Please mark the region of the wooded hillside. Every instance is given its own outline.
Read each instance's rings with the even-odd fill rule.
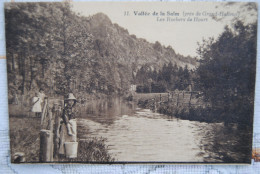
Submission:
[[[5,11],[6,19],[6,44],[7,54],[9,94],[16,93],[25,94],[37,91],[41,88],[45,89],[49,95],[63,95],[68,92],[94,94],[98,93],[107,94],[123,94],[128,91],[130,84],[134,83],[134,79],[137,72],[143,65],[159,70],[165,64],[172,62],[172,64],[183,68],[186,66],[190,69],[194,69],[197,63],[194,58],[182,56],[176,53],[170,46],[166,47],[162,45],[158,42],[154,43],[150,43],[145,40],[129,34],[127,30],[116,24],[113,24],[107,16],[101,13],[88,17],[84,17],[74,13],[71,9],[70,5],[66,3],[11,3],[6,5]]]

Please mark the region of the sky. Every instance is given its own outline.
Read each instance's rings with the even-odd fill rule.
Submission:
[[[246,3],[227,3],[205,2],[72,2],[72,10],[84,16],[90,16],[100,12],[104,13],[111,19],[112,23],[116,23],[122,27],[127,29],[130,34],[134,34],[139,38],[143,38],[150,42],[154,43],[158,41],[165,46],[171,46],[176,52],[185,56],[189,55],[194,57],[197,56],[196,50],[198,47],[198,42],[201,43],[203,39],[211,37],[217,38],[224,30],[224,26],[232,24],[232,20],[236,17],[246,16],[246,20],[250,21],[255,19],[257,15],[249,16],[249,13],[242,8]],[[210,16],[218,14],[217,18],[222,20],[215,20]],[[188,18],[192,20],[188,22]],[[223,15],[229,15],[224,17]]]

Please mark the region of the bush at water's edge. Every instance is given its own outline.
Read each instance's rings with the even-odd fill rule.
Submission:
[[[12,117],[12,115],[9,119],[11,124],[10,125],[10,140],[11,156],[11,161],[14,162],[14,155],[16,152],[20,152],[24,153],[25,161],[27,163],[35,163],[39,162],[40,140],[39,134],[40,132],[40,118],[30,117]],[[61,158],[53,162],[109,162],[113,162],[114,160],[108,152],[108,148],[105,144],[105,138],[92,138],[92,139],[81,141],[79,141],[78,152],[78,158],[73,159]]]
[[[59,161],[66,162],[78,162],[80,163],[97,162],[105,163],[110,162],[114,162],[115,159],[111,156],[108,151],[108,147],[105,144],[105,139],[103,138],[92,138],[88,140],[80,140],[78,146],[78,157],[73,159],[64,158],[60,159],[59,160]]]
[[[224,122],[225,124],[236,123],[240,126],[245,128],[246,129],[247,129],[252,126],[249,121],[248,121],[244,119],[237,119],[239,114],[241,115],[242,114],[246,115],[248,113],[241,113],[232,112],[232,107],[230,110],[226,110],[210,107],[197,106],[185,104],[186,105],[177,105],[171,102],[163,102],[159,104],[157,102],[156,107],[154,103],[155,103],[153,99],[139,99],[138,101],[138,105],[139,107],[153,110],[162,114],[182,119],[193,121],[197,121],[209,123],[217,123]],[[239,118],[244,118],[240,116]]]
[[[155,107],[154,101],[151,99],[140,99],[138,102],[138,106],[142,108],[150,109],[166,115],[189,120],[193,121],[210,122],[221,122],[221,121],[209,115],[210,109],[201,107],[196,107],[185,105],[180,105],[178,106],[170,102],[163,102],[159,104]]]

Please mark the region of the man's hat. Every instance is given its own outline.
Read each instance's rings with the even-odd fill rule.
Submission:
[[[76,102],[76,99],[74,95],[72,94],[74,93],[69,93],[68,96],[69,97],[65,100],[75,100]]]

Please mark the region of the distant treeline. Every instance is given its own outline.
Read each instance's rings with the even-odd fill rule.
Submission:
[[[137,88],[137,92],[143,93],[156,92],[164,92],[168,90],[188,90],[191,83],[192,87],[192,90],[201,91],[204,102],[208,103],[208,107],[204,109],[202,108],[197,109],[191,108],[184,108],[185,112],[176,113],[177,110],[183,110],[181,109],[172,109],[172,104],[169,103],[160,108],[160,112],[165,114],[193,120],[203,120],[230,123],[239,123],[242,127],[251,129],[252,127],[254,110],[254,97],[256,65],[257,23],[248,24],[239,20],[229,27],[225,27],[225,30],[216,39],[212,38],[203,41],[199,46],[197,50],[199,55],[200,65],[193,71],[188,70],[187,66],[184,68],[179,68],[171,63],[164,65],[162,69],[158,70],[151,70],[151,68],[144,66],[138,71],[136,76]]]
[[[188,69],[187,65],[183,68],[181,67],[177,67],[177,64],[173,65],[171,61],[170,63],[164,65],[162,69],[156,70],[157,69],[152,70],[150,67],[146,66],[142,66],[137,72],[135,80],[136,80],[137,86],[136,92],[141,93],[159,93],[169,91],[167,90],[172,91],[176,89],[181,90],[189,90],[189,85],[192,85],[192,80],[194,75],[194,71]]]

